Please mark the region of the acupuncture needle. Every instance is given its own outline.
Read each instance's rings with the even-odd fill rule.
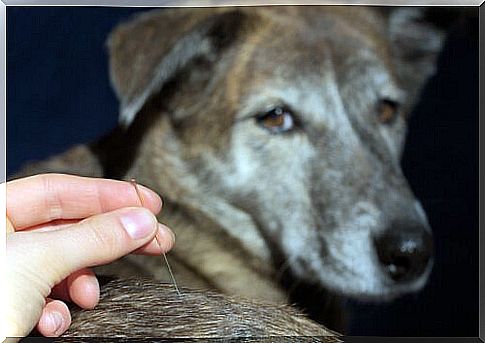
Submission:
[[[163,251],[161,241],[158,232],[155,236],[155,238],[159,246],[162,251],[162,255],[173,284],[176,291],[179,297],[181,296],[181,292],[180,292],[178,287],[173,273],[165,253]],[[135,179],[134,178],[130,180],[130,182],[133,186],[135,189],[138,198],[141,205],[141,207],[145,207],[143,201],[143,199],[139,191],[138,186],[138,185]]]

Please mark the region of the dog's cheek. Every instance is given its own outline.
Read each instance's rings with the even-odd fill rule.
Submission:
[[[228,157],[231,168],[231,185],[227,186],[242,189],[261,188],[266,189],[272,194],[283,191],[287,184],[297,184],[305,178],[304,170],[312,154],[308,141],[303,134],[294,135],[288,134],[270,134],[249,119],[247,122],[236,127],[231,138],[230,150]]]

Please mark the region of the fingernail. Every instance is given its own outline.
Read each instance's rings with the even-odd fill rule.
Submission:
[[[154,216],[147,209],[143,208],[134,208],[128,210],[122,214],[120,219],[123,226],[126,231],[130,237],[136,240],[146,237],[151,234],[154,230],[156,221]]]
[[[63,317],[59,312],[55,311],[52,311],[48,316],[49,325],[52,329],[51,332],[55,335],[59,333],[63,326]]]

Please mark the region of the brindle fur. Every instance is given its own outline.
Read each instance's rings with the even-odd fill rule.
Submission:
[[[183,286],[211,289],[227,294],[284,304],[302,289],[312,289],[306,296],[322,291],[365,299],[387,300],[423,288],[432,264],[414,281],[398,283],[388,279],[381,270],[373,246],[373,237],[389,230],[401,230],[403,225],[419,225],[429,232],[426,216],[403,175],[399,163],[406,131],[406,116],[426,78],[433,72],[434,59],[440,48],[443,33],[426,22],[423,8],[396,8],[277,6],[275,7],[159,10],[138,16],[115,29],[109,40],[111,80],[120,100],[120,125],[112,134],[89,146],[80,146],[52,159],[27,167],[23,174],[51,171],[128,179],[133,178],[163,195],[165,205],[159,219],[174,229],[177,237],[176,247],[169,255],[178,282]],[[159,280],[169,280],[158,257],[130,256],[100,270],[105,273],[124,276],[143,275]],[[291,108],[302,125],[297,131],[272,135],[259,126],[254,118],[271,107],[282,105]],[[376,107],[381,98],[400,103],[400,115],[388,125],[377,122]],[[325,304],[312,298],[307,304],[313,304],[318,317],[335,328],[334,317],[322,313]]]
[[[322,342],[339,342],[337,334],[308,319],[301,313],[286,305],[276,305],[268,303],[251,301],[235,297],[230,297],[209,291],[199,291],[185,288],[181,289],[181,297],[177,294],[172,285],[141,278],[133,279],[129,278],[124,280],[111,280],[101,286],[100,304],[93,310],[86,311],[73,308],[72,313],[73,323],[63,337],[141,337],[190,338],[258,337],[267,339],[271,336],[320,336]]]

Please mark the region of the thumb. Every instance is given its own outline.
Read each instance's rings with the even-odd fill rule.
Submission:
[[[82,268],[105,264],[117,259],[139,248],[152,240],[158,230],[168,230],[158,223],[156,218],[149,210],[142,207],[134,207],[121,209],[88,218],[76,224],[63,229],[42,233],[43,237],[37,243],[44,246],[44,257],[51,259],[43,265],[55,266],[52,276],[56,283],[60,281],[73,272]],[[165,234],[160,237],[172,237]]]

